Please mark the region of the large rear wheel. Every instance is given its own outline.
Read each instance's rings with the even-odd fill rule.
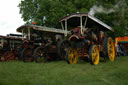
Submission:
[[[41,47],[37,47],[34,51],[34,58],[35,62],[39,63],[47,61],[47,57],[46,53],[47,55],[45,48]]]
[[[76,48],[68,48],[67,53],[66,59],[69,64],[76,64],[78,60],[78,52]]]
[[[99,64],[100,57],[99,52],[98,46],[96,45],[92,45],[89,50],[89,58],[90,62],[92,65],[96,65]]]
[[[103,42],[103,44],[104,56],[107,60],[108,59],[113,62],[115,59],[115,47],[113,41],[111,37],[107,38],[105,38]]]

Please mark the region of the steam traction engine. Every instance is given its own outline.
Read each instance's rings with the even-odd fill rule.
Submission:
[[[96,18],[86,13],[76,13],[78,14],[73,14],[65,17],[60,20],[60,22],[62,26],[63,32],[64,30],[65,39],[59,42],[58,47],[58,55],[62,57],[63,59],[68,60],[66,61],[70,64],[74,64],[77,63],[79,57],[80,58],[88,58],[91,64],[97,65],[99,62],[101,57],[103,57],[104,60],[106,60],[108,59],[113,62],[115,59],[115,49],[112,38],[107,36],[106,31],[112,31],[113,33],[113,29],[109,26],[104,23]],[[70,33],[68,32],[69,30],[70,32]]]
[[[18,47],[19,49],[22,41],[20,37],[20,35],[16,34],[10,34],[7,36],[0,36],[0,61],[6,61],[15,60],[13,59],[18,58]]]
[[[45,61],[53,59],[58,58],[57,55],[57,45],[58,43],[62,38],[64,34],[63,30],[62,29],[58,29],[46,27],[34,25],[22,25],[24,26],[19,26],[21,27],[17,28],[17,31],[22,33],[23,43],[22,47],[23,49],[22,54],[21,56],[23,61],[25,62],[30,61],[28,62],[33,61],[41,63],[39,62],[45,62]]]

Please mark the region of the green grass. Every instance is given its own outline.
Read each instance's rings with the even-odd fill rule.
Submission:
[[[70,65],[68,64],[64,61],[56,61],[50,62],[43,64],[45,63],[38,64],[40,63],[24,63],[19,61],[7,62],[0,62],[0,85],[128,85],[128,56],[121,56],[123,57],[119,57],[115,62],[100,62],[100,64],[96,66],[90,65],[89,62],[79,61],[79,63],[74,65]]]

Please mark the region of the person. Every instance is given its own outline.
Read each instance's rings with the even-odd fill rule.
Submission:
[[[117,51],[117,56],[121,56],[121,53],[120,44],[118,44],[116,45]]]
[[[123,56],[127,56],[127,53],[125,47],[122,45],[120,45],[120,48]]]
[[[102,42],[105,36],[105,33],[102,31],[100,31],[100,35],[99,39],[100,37],[100,42]]]
[[[98,41],[97,35],[93,32],[92,33],[92,37],[94,41]]]
[[[57,34],[56,36],[55,34],[55,41],[58,42],[61,40],[62,40],[62,36]]]

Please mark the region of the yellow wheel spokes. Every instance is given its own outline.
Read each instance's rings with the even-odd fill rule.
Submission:
[[[99,51],[97,47],[98,46],[94,46],[92,53],[92,61],[95,65],[99,63]]]
[[[71,47],[68,58],[70,63],[72,63],[72,61],[73,57],[74,57],[72,48]]]
[[[113,42],[111,46],[112,46],[111,50],[112,48],[111,54],[112,54],[110,58],[112,62],[113,60],[114,62],[115,56],[115,52],[114,45]]]
[[[96,56],[96,52],[94,47],[93,49],[92,56],[92,60],[94,60]]]
[[[109,39],[108,44],[108,54],[110,61],[114,61],[115,57],[115,52],[114,45],[112,39]]]
[[[96,56],[94,64],[98,64],[99,62],[99,56],[100,58],[99,54],[99,50],[97,46],[96,47]]]
[[[74,63],[73,61],[74,64],[77,63],[78,57],[78,53],[76,49],[74,49],[74,55],[75,53],[74,58]]]
[[[76,49],[74,48],[70,48],[69,50],[69,54],[68,59],[70,64],[76,64],[78,60],[78,53]]]
[[[111,56],[112,56],[112,48],[110,40],[108,43],[108,55]]]

